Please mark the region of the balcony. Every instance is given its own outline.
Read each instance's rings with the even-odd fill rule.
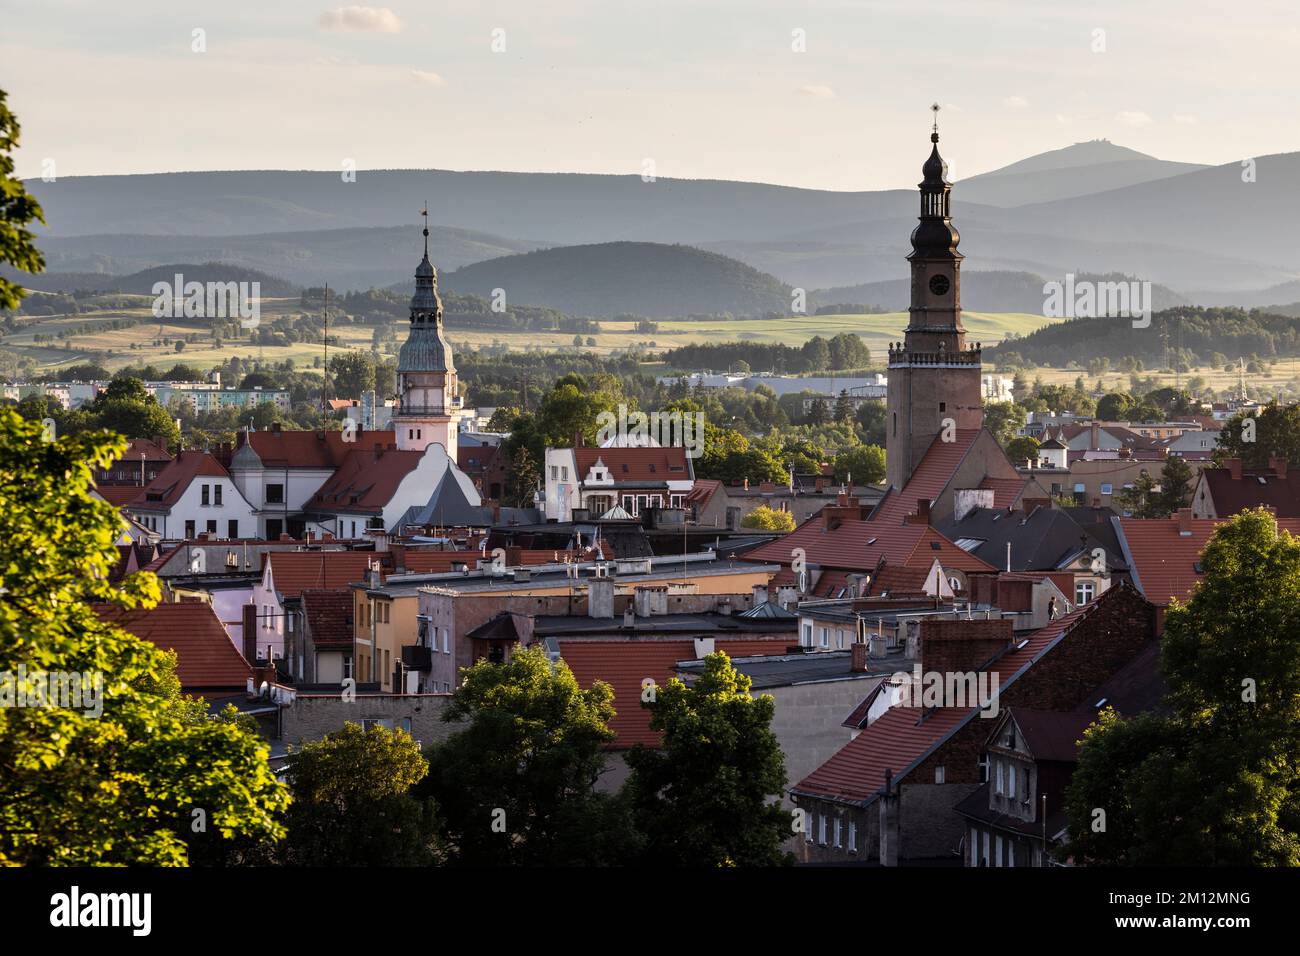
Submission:
[[[417,671],[426,672],[430,671],[432,666],[431,650],[427,647],[414,645],[406,645],[401,648],[402,652],[402,664],[408,669]]]

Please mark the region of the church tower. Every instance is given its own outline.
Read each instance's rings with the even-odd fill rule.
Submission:
[[[981,372],[980,343],[968,349],[961,315],[959,234],[950,217],[951,183],[947,181],[947,166],[938,153],[937,104],[931,154],[922,169],[919,222],[911,236],[912,252],[908,257],[911,273],[909,320],[903,343],[891,343],[888,361],[887,410],[887,483],[896,492],[902,489],[936,437],[960,429],[979,429],[982,425]]]
[[[460,403],[451,349],[446,340],[443,325],[443,307],[437,291],[437,273],[428,258],[427,208],[424,235],[424,256],[415,273],[416,289],[410,304],[410,326],[407,339],[400,349],[397,370],[398,406],[391,418],[398,449],[422,451],[432,443],[441,444],[453,462],[456,457],[458,412]]]

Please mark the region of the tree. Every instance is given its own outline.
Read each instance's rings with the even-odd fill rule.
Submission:
[[[808,423],[814,425],[823,425],[830,421],[830,412],[828,404],[824,398],[818,397],[811,402],[807,418]]]
[[[1271,457],[1286,457],[1289,461],[1300,463],[1300,405],[1282,406],[1272,402],[1259,411],[1253,422],[1247,422],[1251,412],[1242,410],[1226,423],[1219,434],[1215,457],[1218,462],[1228,458],[1241,458],[1246,468],[1253,470],[1267,469]]]
[[[987,402],[984,407],[984,424],[1004,450],[1024,426],[1027,420],[1026,410],[1019,405],[1011,402]]]
[[[787,511],[772,508],[766,505],[761,505],[743,517],[740,525],[745,528],[767,531],[789,532],[795,529],[795,521],[793,515]]]
[[[1037,462],[1039,457],[1039,442],[1034,438],[1027,436],[1022,436],[1014,439],[1007,444],[1005,450],[1012,462],[1018,462],[1026,460]]]
[[[1098,401],[1096,412],[1098,418],[1104,421],[1128,421],[1135,406],[1132,396],[1125,393],[1108,393]]]
[[[886,409],[883,402],[869,401],[861,404],[858,409],[854,420],[861,431],[861,438],[864,444],[872,444],[884,447],[887,441],[886,428]]]
[[[365,353],[360,351],[351,351],[332,356],[329,362],[329,372],[330,390],[333,396],[350,399],[359,399],[363,392],[375,388],[375,369],[373,360]]]
[[[224,838],[276,839],[284,832],[279,817],[289,798],[269,769],[267,745],[237,721],[209,719],[204,702],[181,696],[172,655],[110,623],[91,607],[97,603],[133,608],[154,606],[160,596],[157,581],[151,573],[137,573],[111,584],[122,521],[113,506],[92,496],[93,469],[106,467],[126,453],[126,440],[103,432],[85,432],[45,442],[40,424],[25,422],[10,410],[0,410],[0,503],[6,516],[6,533],[0,541],[0,565],[5,596],[0,605],[0,674],[48,672],[85,675],[102,681],[102,714],[96,717],[84,707],[0,706],[0,865],[184,865],[188,860],[185,838],[199,823]],[[14,691],[7,681],[0,694]]]
[[[19,145],[20,129],[18,121],[6,104],[7,93],[0,88],[0,262],[21,271],[36,273],[44,271],[44,259],[34,242],[34,234],[26,227],[34,221],[45,224],[44,214],[38,202],[24,188],[22,181],[13,176],[14,166],[12,155]],[[0,274],[0,310],[16,310],[26,293],[22,287]]]
[[[467,865],[591,865],[620,862],[635,854],[637,841],[623,800],[594,790],[605,765],[603,746],[615,737],[607,724],[615,713],[610,685],[598,681],[588,690],[580,689],[570,669],[561,661],[553,666],[541,644],[527,650],[516,647],[508,662],[498,664],[482,660],[467,669],[443,719],[463,726],[447,740],[427,750],[431,773],[417,792],[437,800],[441,828],[451,862]]]
[[[876,484],[884,480],[886,474],[885,449],[876,445],[864,445],[845,449],[834,459],[834,476],[836,481],[847,484],[850,480],[857,484]]]
[[[1155,517],[1160,517],[1173,514],[1190,503],[1194,473],[1189,464],[1181,456],[1170,456],[1161,470],[1161,495],[1160,508],[1163,514]]]
[[[820,336],[815,336],[803,345],[801,350],[807,369],[813,371],[825,370],[830,365],[831,357],[828,341]]]
[[[1114,497],[1124,514],[1137,518],[1153,518],[1163,516],[1163,504],[1160,491],[1154,479],[1146,469],[1142,469],[1132,486],[1123,488]]]
[[[340,730],[289,755],[287,779],[293,798],[286,820],[288,833],[284,845],[284,862],[301,866],[425,865],[437,860],[433,807],[427,801],[421,802],[409,791],[428,774],[428,764],[415,741],[405,731],[373,726],[367,731],[351,721]]]
[[[1300,541],[1278,529],[1273,516],[1263,508],[1241,513],[1219,527],[1200,556],[1204,575],[1187,603],[1175,602],[1167,613],[1160,664],[1169,686],[1167,716],[1144,716],[1127,722],[1107,713],[1087,733],[1067,796],[1071,856],[1088,865],[1300,865],[1300,769],[1294,756],[1300,749],[1300,644],[1293,639],[1300,630]],[[1104,811],[1104,826],[1097,827],[1097,809]]]
[[[707,655],[702,672],[690,687],[675,677],[656,689],[652,700],[642,705],[651,710],[651,728],[664,734],[660,750],[636,744],[626,757],[631,773],[624,787],[631,799],[635,821],[646,839],[645,859],[652,864],[699,866],[762,866],[792,862],[780,845],[792,835],[791,815],[779,805],[786,782],[784,757],[770,727],[775,705],[772,696],[750,697],[751,680],[736,670],[724,652]]]
[[[179,445],[180,434],[171,416],[144,387],[140,380],[133,378],[115,378],[95,399],[88,410],[89,419],[88,427],[109,429],[130,438],[149,438],[162,435],[170,444]]]
[[[838,422],[849,422],[853,420],[854,416],[854,412],[853,407],[848,395],[847,390],[841,390],[837,398],[834,410],[834,420]]]

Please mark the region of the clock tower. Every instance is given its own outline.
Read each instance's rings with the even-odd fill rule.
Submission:
[[[911,273],[909,320],[902,343],[891,343],[889,351],[887,398],[887,483],[896,493],[902,489],[936,437],[982,426],[981,369],[980,345],[967,346],[960,301],[960,268],[963,257],[957,250],[960,237],[950,217],[951,184],[947,179],[947,166],[938,153],[937,104],[936,121],[931,137],[932,151],[922,170],[919,223],[911,235],[912,252],[908,257]]]

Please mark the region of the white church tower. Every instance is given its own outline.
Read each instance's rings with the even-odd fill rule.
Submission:
[[[442,444],[452,462],[456,461],[457,441],[457,425],[461,403],[451,349],[446,340],[443,327],[443,307],[437,291],[437,274],[429,259],[427,248],[428,235],[426,210],[426,224],[423,230],[425,249],[423,258],[416,270],[416,290],[410,304],[410,327],[407,340],[400,349],[397,370],[398,405],[392,418],[398,450],[422,451],[432,443]]]

